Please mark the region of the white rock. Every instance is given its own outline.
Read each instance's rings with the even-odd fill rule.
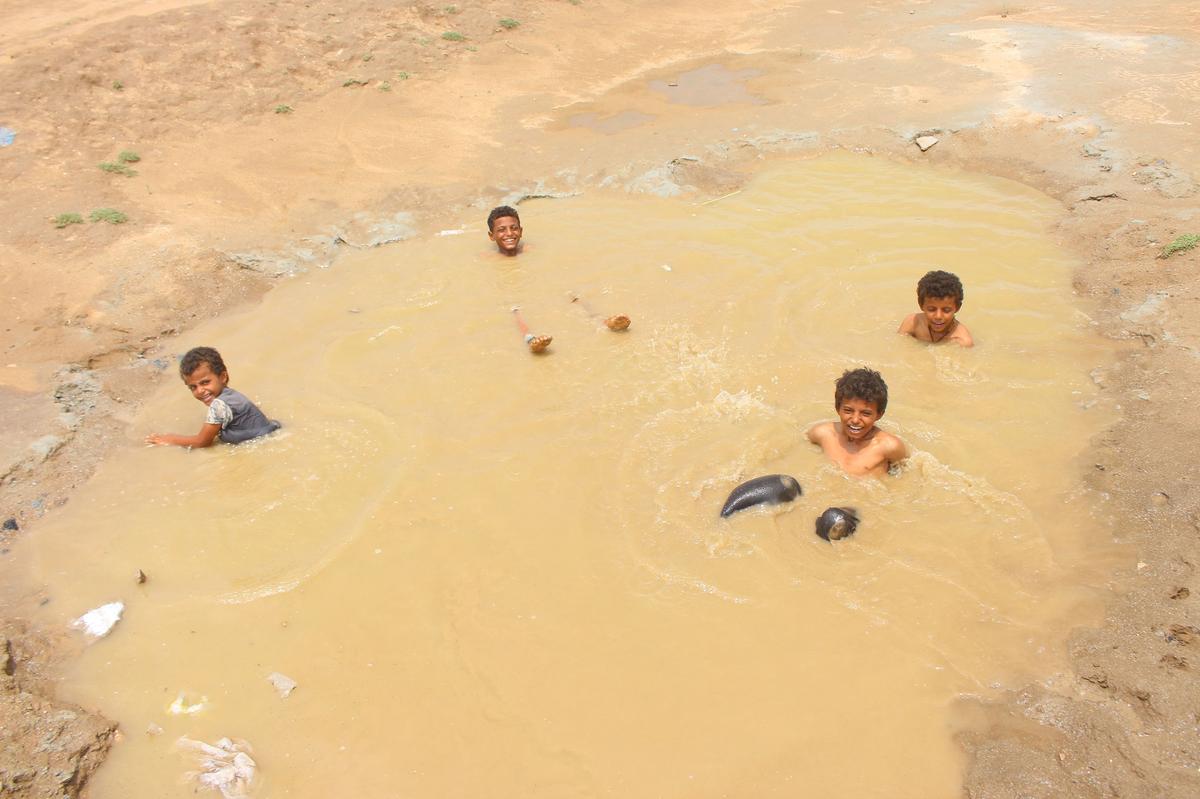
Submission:
[[[287,698],[290,694],[297,687],[297,683],[292,679],[278,672],[273,672],[267,676],[267,679],[276,690],[281,698]]]
[[[938,143],[939,139],[933,136],[922,136],[915,139],[915,144],[920,148],[922,152],[929,150],[933,146]]]
[[[71,626],[81,630],[96,638],[101,638],[108,634],[114,626],[120,619],[124,609],[124,603],[120,601],[113,601],[87,612],[74,621]]]

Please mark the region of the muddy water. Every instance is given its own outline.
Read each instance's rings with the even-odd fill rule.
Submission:
[[[175,738],[243,737],[255,747],[262,796],[958,796],[961,758],[952,740],[954,699],[1052,675],[1063,665],[1061,641],[1068,626],[1096,618],[1101,588],[1117,559],[1096,500],[1080,489],[1081,453],[1107,420],[1087,373],[1108,359],[1070,296],[1071,262],[1045,234],[1057,208],[1048,199],[1010,182],[843,156],[773,166],[738,194],[710,204],[599,195],[522,205],[528,250],[516,260],[489,253],[478,213],[461,236],[435,236],[360,254],[273,292],[259,309],[208,325],[190,338],[223,350],[235,385],[287,425],[281,435],[246,446],[190,452],[136,446],[149,430],[198,428],[203,410],[172,377],[131,429],[131,445],[17,552],[23,580],[51,598],[37,613],[52,625],[118,597],[129,607],[113,634],[88,648],[63,691],[121,721],[126,737],[95,782],[94,797],[190,796]],[[860,363],[881,369],[892,392],[883,426],[905,438],[916,453],[899,475],[878,481],[845,478],[804,439],[805,426],[832,415],[832,380]],[[967,285],[963,318],[979,343],[973,351],[923,345],[893,333],[903,314],[915,309],[915,279],[934,266],[956,271]],[[797,476],[805,494],[789,507],[717,518],[727,492],[743,479],[779,470]],[[813,535],[813,517],[829,504],[857,505],[864,520],[856,537],[831,545]],[[525,351],[508,309],[515,304],[554,344],[542,358]],[[579,292],[597,313],[629,313],[632,329],[614,335],[567,298]],[[281,700],[265,677],[278,670],[300,686]],[[191,716],[166,711],[179,694],[204,708]]]

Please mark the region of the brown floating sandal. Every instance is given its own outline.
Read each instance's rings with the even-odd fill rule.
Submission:
[[[525,341],[532,353],[541,353],[547,349],[552,341],[552,336],[544,335],[535,335],[530,333],[525,336]]]

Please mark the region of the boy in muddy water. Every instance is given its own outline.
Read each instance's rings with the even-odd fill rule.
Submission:
[[[921,311],[909,315],[903,320],[898,332],[909,335],[921,341],[936,343],[948,341],[967,347],[973,347],[973,338],[965,326],[955,318],[962,305],[964,294],[962,283],[956,275],[942,270],[934,270],[925,274],[918,283],[917,290],[918,305]]]
[[[811,427],[807,434],[810,441],[820,446],[825,454],[848,474],[856,476],[880,476],[909,456],[907,448],[901,439],[875,426],[886,410],[888,397],[886,384],[879,373],[866,367],[845,371],[835,384],[835,408],[840,420],[819,423]]]
[[[193,396],[207,406],[208,412],[200,431],[194,435],[164,434],[151,434],[145,440],[147,444],[180,446],[190,448],[210,447],[218,438],[224,443],[237,444],[268,434],[280,428],[280,422],[268,419],[258,407],[242,394],[228,387],[229,375],[219,351],[209,347],[197,347],[188,351],[180,361],[180,375]]]
[[[493,208],[489,213],[487,219],[489,240],[495,243],[500,254],[509,257],[514,257],[524,251],[524,246],[521,242],[523,231],[518,212],[512,206],[503,205]],[[552,336],[533,334],[521,315],[519,307],[513,307],[512,311],[527,347],[535,354],[544,352],[552,341]],[[624,315],[615,315],[602,319],[604,325],[610,330],[617,332],[627,330],[631,323],[629,317]],[[591,317],[600,318],[579,296],[572,294],[571,302],[576,303]]]

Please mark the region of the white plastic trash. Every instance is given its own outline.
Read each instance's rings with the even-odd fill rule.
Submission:
[[[214,744],[182,737],[176,741],[177,748],[194,753],[199,769],[187,773],[186,777],[201,786],[219,791],[225,799],[242,799],[247,796],[258,767],[251,756],[251,748],[247,742],[223,737]]]
[[[113,601],[87,612],[72,622],[72,627],[83,630],[87,634],[98,639],[107,635],[120,619],[124,609],[124,603],[120,601]]]

